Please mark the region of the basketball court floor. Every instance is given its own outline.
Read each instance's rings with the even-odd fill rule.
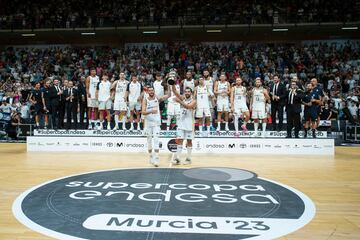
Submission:
[[[360,147],[336,147],[336,153],[334,157],[326,156],[293,156],[235,155],[209,154],[193,155],[193,163],[189,166],[174,166],[170,165],[171,154],[160,154],[161,161],[159,171],[163,168],[174,170],[188,168],[205,168],[214,167],[243,169],[253,173],[262,178],[289,186],[307,195],[315,205],[316,211],[314,218],[307,224],[299,229],[277,239],[301,240],[305,239],[328,240],[360,239]],[[44,153],[26,152],[26,144],[8,144],[2,143],[0,147],[0,177],[1,181],[0,194],[0,239],[4,240],[53,239],[51,234],[46,236],[23,225],[15,218],[12,208],[15,200],[18,196],[28,189],[52,180],[90,172],[127,168],[153,168],[148,162],[148,156],[144,154],[90,153]],[[158,233],[143,237],[117,239],[165,239]],[[182,238],[189,235],[184,234],[179,237],[171,237],[167,239],[197,239],[193,237]],[[92,235],[91,239],[105,239]],[[84,211],[79,208],[75,208],[70,211]],[[210,239],[231,239],[229,238],[221,238],[217,237]],[[42,217],[46,219],[46,215],[38,215]],[[143,175],[138,177],[143,180]]]

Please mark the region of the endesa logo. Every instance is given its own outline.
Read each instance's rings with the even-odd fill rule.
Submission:
[[[32,188],[20,195],[13,204],[13,213],[19,221],[33,230],[57,239],[103,239],[110,240],[127,239],[155,239],[160,240],[179,239],[190,240],[199,239],[203,240],[274,239],[295,231],[311,221],[315,214],[315,207],[312,201],[305,195],[297,190],[285,185],[259,177],[254,173],[246,170],[229,168],[200,168],[184,169],[164,168],[148,169],[124,169],[86,173],[80,175],[70,176],[48,182]]]

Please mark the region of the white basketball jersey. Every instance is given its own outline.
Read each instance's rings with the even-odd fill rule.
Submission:
[[[96,98],[95,94],[98,84],[100,81],[99,77],[96,74],[94,77],[90,76],[89,91],[90,97],[91,99],[95,99]]]
[[[211,91],[213,91],[214,87],[214,82],[212,78],[210,76],[208,80],[204,79],[205,86]]]
[[[178,129],[182,130],[191,131],[193,130],[194,122],[193,111],[195,110],[191,109],[188,109],[183,107],[181,108],[181,112],[180,119],[178,125]],[[191,96],[189,99],[184,99],[183,102],[187,104],[191,103],[193,100]]]
[[[106,101],[110,98],[110,94],[111,84],[109,81],[102,81],[98,84],[99,88],[98,99],[100,101]]]
[[[196,96],[197,104],[198,108],[209,108],[210,106],[208,95],[208,88],[205,86],[201,87],[203,86],[199,86],[201,85],[197,86],[197,91]]]
[[[185,91],[186,88],[190,88],[193,92],[195,88],[195,83],[194,79],[189,80],[185,79],[183,82],[183,90]]]
[[[243,86],[237,87],[236,85],[234,92],[234,104],[237,105],[246,104],[246,88]]]
[[[129,102],[137,102],[137,101],[141,94],[141,84],[139,82],[135,82],[135,83],[131,81],[129,84]]]
[[[224,96],[222,96],[223,91],[224,92],[227,92],[228,90],[228,82],[224,82],[224,83],[220,81],[218,83],[218,100],[224,100],[228,99],[228,95]]]
[[[254,109],[265,109],[265,102],[264,89],[262,88],[258,88],[260,89],[255,88],[253,91],[253,99],[252,104]]]
[[[115,102],[122,102],[126,99],[124,99],[125,95],[127,89],[128,81],[124,80],[118,80],[116,85],[115,92]]]
[[[159,107],[159,102],[157,98],[151,99],[148,96],[146,99],[146,112],[153,111],[151,110],[157,109],[157,113],[153,114],[153,113],[146,115],[145,116],[145,126],[149,127],[150,126],[157,126],[161,124],[160,112]]]
[[[164,86],[162,85],[162,81],[155,81],[153,85],[154,85],[155,96],[156,95],[158,97],[163,97],[164,95]]]

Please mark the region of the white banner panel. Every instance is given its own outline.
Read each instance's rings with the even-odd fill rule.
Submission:
[[[288,139],[282,138],[277,139],[255,138],[195,138],[193,141],[193,153],[236,154],[267,154],[306,155],[334,155],[334,139]],[[145,137],[55,137],[32,136],[27,138],[27,151],[63,151],[86,152],[147,152],[147,142]],[[176,146],[175,139],[169,138],[160,138],[160,151],[169,153],[176,151]]]
[[[49,129],[45,130],[43,129],[39,129],[34,131],[34,136],[64,136],[73,137],[77,136],[108,137],[141,137],[145,134],[140,130],[87,130],[55,130]],[[235,138],[235,131],[215,131],[210,133],[210,135],[206,137],[215,138],[219,137],[224,138]],[[268,137],[275,138],[283,138],[287,136],[287,131],[276,132],[278,131],[267,131],[266,133]],[[161,137],[165,137],[176,138],[176,131],[161,131],[160,134]],[[241,138],[245,138],[254,137],[255,133],[254,131],[250,131],[247,133],[240,131],[238,136]],[[327,131],[317,131],[316,134],[317,138],[327,138]],[[200,137],[200,132],[196,130],[195,135],[196,137]],[[300,138],[302,138],[304,133],[302,130],[299,134]],[[258,134],[262,134],[260,130]]]

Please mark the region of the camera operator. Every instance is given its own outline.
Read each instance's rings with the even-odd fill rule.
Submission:
[[[14,112],[11,117],[11,119],[10,124],[7,125],[6,132],[11,139],[17,140],[18,138],[18,128],[22,123],[23,125],[23,121],[21,117],[21,114],[17,112]]]

